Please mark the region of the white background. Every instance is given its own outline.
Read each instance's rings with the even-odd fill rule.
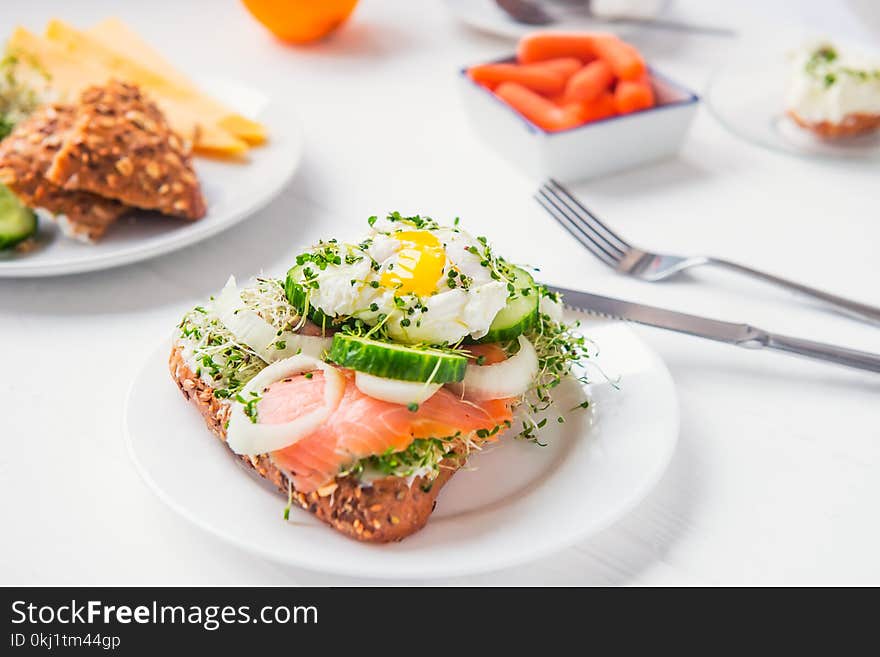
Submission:
[[[269,91],[289,105],[306,127],[305,163],[294,183],[269,207],[238,227],[195,247],[136,266],[63,279],[0,281],[0,584],[357,584],[374,580],[337,577],[281,567],[222,544],[173,515],[142,483],[127,458],[122,437],[122,404],[131,376],[186,309],[221,286],[230,272],[240,276],[285,270],[297,244],[358,230],[368,215],[396,209],[448,219],[459,214],[467,226],[490,236],[510,259],[542,265],[545,280],[880,352],[879,330],[812,308],[783,293],[724,274],[700,273],[691,279],[654,286],[617,277],[584,252],[530,200],[535,185],[506,164],[471,133],[458,101],[456,68],[509,53],[510,44],[459,26],[435,0],[363,0],[351,23],[325,44],[306,49],[286,48],[271,40],[234,0],[127,3],[27,1],[5,4],[0,19],[3,34],[20,22],[38,31],[52,15],[85,26],[115,12],[188,72],[222,72]],[[665,358],[679,388],[682,417],[680,446],[663,481],[636,511],[609,531],[540,562],[447,583],[468,584],[880,584],[880,422],[878,377],[773,354],[752,352],[640,327],[639,333]],[[856,166],[801,160],[761,150],[731,137],[702,108],[680,158],[574,187],[581,197],[633,242],[678,252],[711,251],[878,305],[878,164]],[[848,2],[679,2],[671,10],[680,17],[753,29],[807,22],[841,34],[880,39],[858,20]],[[726,39],[655,34],[641,41],[650,60],[660,70],[699,91],[734,43]]]

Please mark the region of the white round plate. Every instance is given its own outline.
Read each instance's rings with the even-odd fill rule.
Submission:
[[[250,149],[247,162],[228,162],[197,157],[194,164],[209,208],[205,218],[192,222],[141,212],[121,219],[97,244],[84,244],[63,236],[50,221],[41,220],[38,236],[39,247],[30,253],[0,252],[0,277],[18,278],[59,275],[104,269],[144,260],[196,243],[232,226],[256,212],[279,194],[297,169],[302,155],[302,133],[299,123],[288,108],[271,103],[269,98],[257,90],[220,78],[202,78],[199,85],[208,93],[247,116],[258,119],[268,127],[269,139],[266,144]]]
[[[732,55],[729,64],[716,71],[709,83],[705,98],[708,109],[723,126],[735,135],[751,143],[778,152],[802,157],[859,160],[875,160],[880,158],[880,133],[847,139],[825,140],[802,128],[785,115],[785,94],[789,71],[788,54],[800,45],[816,37],[805,33],[792,31],[765,38],[754,37]],[[868,50],[865,46],[835,40],[840,46]]]
[[[544,0],[541,6],[552,17],[558,20],[549,26],[531,25],[516,22],[492,0],[444,0],[447,9],[456,19],[475,29],[499,36],[517,39],[531,32],[544,29],[572,31],[608,31],[620,34],[628,34],[636,30],[636,26],[605,21],[589,14],[587,2],[574,0]],[[648,0],[636,15],[646,18],[657,17],[669,3],[668,0]]]
[[[579,409],[567,414],[564,425],[551,421],[542,435],[547,447],[507,438],[471,458],[468,469],[458,472],[439,494],[437,507],[425,528],[399,543],[381,545],[361,544],[340,534],[296,507],[287,523],[282,514],[287,500],[250,474],[206,428],[199,413],[182,397],[167,371],[168,343],[160,347],[137,375],[129,391],[125,414],[126,435],[132,460],[149,486],[174,510],[203,529],[240,548],[278,562],[322,572],[381,578],[438,578],[500,569],[560,550],[609,526],[645,497],[666,469],[678,437],[679,415],[675,387],[663,362],[626,325],[584,318],[582,330],[601,347],[597,362],[608,377],[620,377],[618,390],[597,370],[590,374],[595,383],[589,386],[592,412]],[[572,408],[585,396],[581,385],[573,382],[561,397],[561,408]]]

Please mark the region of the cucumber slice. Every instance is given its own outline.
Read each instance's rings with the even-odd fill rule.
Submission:
[[[509,300],[506,306],[498,312],[491,324],[486,335],[476,341],[481,343],[492,342],[505,342],[513,340],[531,327],[537,321],[538,315],[539,295],[532,276],[527,272],[519,268],[513,267],[514,278],[512,282],[516,289],[516,297]]]
[[[327,358],[342,367],[384,378],[406,381],[441,383],[458,382],[464,378],[468,359],[460,355],[433,349],[420,349],[393,343],[382,342],[358,336],[336,333]]]
[[[302,270],[304,266],[296,265],[288,271],[285,281],[285,293],[288,300],[301,316],[306,309],[310,320],[320,327],[325,329],[337,326],[345,322],[337,318],[327,315],[321,310],[308,303],[308,294],[301,282],[303,278]]]
[[[10,248],[35,234],[37,229],[37,218],[34,212],[20,203],[16,196],[5,186],[0,183],[0,249]]]

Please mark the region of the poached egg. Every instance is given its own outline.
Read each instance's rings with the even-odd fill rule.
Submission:
[[[508,281],[485,239],[475,237],[456,227],[441,227],[429,221],[414,224],[390,218],[375,221],[369,234],[358,244],[324,243],[315,248],[332,251],[338,257],[322,270],[312,266],[309,303],[329,316],[349,316],[357,318],[372,326],[383,324],[394,339],[406,343],[453,344],[465,337],[479,338],[485,335],[498,312],[507,304]]]

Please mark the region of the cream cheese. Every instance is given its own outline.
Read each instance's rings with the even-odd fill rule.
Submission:
[[[786,99],[786,107],[804,120],[812,123],[827,122],[839,124],[849,115],[857,114],[880,115],[880,58],[852,50],[843,50],[827,42],[814,42],[801,48],[791,55],[791,70]]]

